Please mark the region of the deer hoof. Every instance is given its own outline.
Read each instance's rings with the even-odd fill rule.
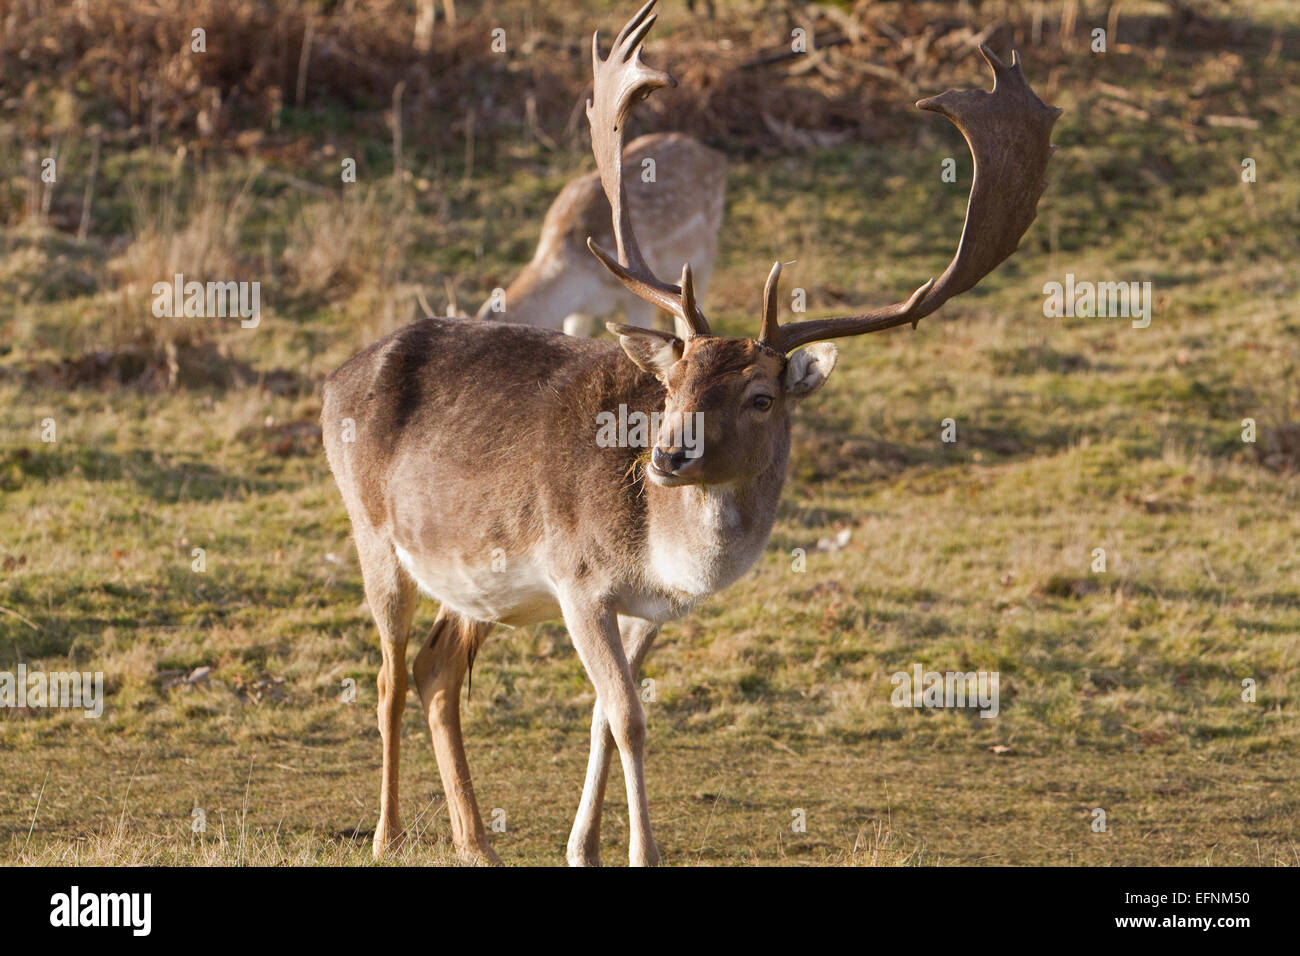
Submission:
[[[501,860],[490,844],[485,842],[484,844],[457,848],[457,858],[463,865],[478,866],[502,866],[503,864]]]
[[[600,858],[598,853],[590,853],[581,849],[571,849],[566,852],[566,858],[567,862],[570,867],[597,867],[601,866]]]
[[[381,822],[376,829],[373,844],[373,858],[378,861],[387,855],[397,853],[406,844],[406,834],[402,827],[398,824],[390,828]]]

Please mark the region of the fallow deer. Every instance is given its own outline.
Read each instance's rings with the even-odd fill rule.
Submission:
[[[478,317],[564,331],[572,335],[589,336],[602,326],[597,323],[622,308],[626,324],[651,328],[655,323],[655,306],[628,292],[588,251],[585,240],[592,235],[605,246],[613,242],[610,207],[597,172],[570,181],[549,207],[533,259],[499,295],[488,299],[479,310]],[[653,269],[676,269],[685,261],[692,262],[698,296],[703,297],[716,255],[725,199],[726,163],[724,155],[681,133],[643,135],[628,145],[623,156],[628,189],[634,209],[633,225],[646,240],[644,252]]]
[[[916,104],[946,116],[963,132],[976,163],[960,245],[947,269],[901,302],[854,316],[778,323],[778,263],[768,276],[757,339],[716,337],[696,304],[689,264],[677,286],[660,279],[647,265],[634,234],[622,169],[622,127],[632,101],[674,81],[641,61],[641,44],[654,22],[651,0],[623,27],[606,59],[593,38],[594,92],[587,109],[601,181],[611,203],[616,253],[591,245],[597,257],[639,298],[669,311],[686,325],[687,335],[615,325],[618,344],[497,322],[432,319],[416,322],[376,342],[335,371],[325,386],[323,418],[326,453],[352,521],[364,586],[382,641],[378,712],[383,759],[376,855],[401,839],[397,790],[400,728],[407,687],[404,657],[418,591],[442,602],[435,621],[414,662],[413,677],[431,730],[456,848],[465,859],[496,860],[477,808],[461,738],[458,696],[467,667],[494,624],[522,625],[561,615],[595,691],[589,763],[566,857],[574,865],[598,863],[600,813],[613,746],[620,756],[629,807],[631,864],[654,864],[660,859],[651,829],[644,775],[645,720],[635,680],[658,629],[745,574],[766,548],[786,474],[793,406],[823,385],[838,356],[828,340],[913,324],[976,283],[1010,255],[1035,217],[1051,150],[1049,133],[1060,111],[1044,105],[1026,84],[1015,56],[1010,66],[980,47],[996,78],[993,91],[949,91]],[[661,415],[651,454],[596,442],[598,415],[620,408]],[[684,420],[699,413],[703,421],[703,453],[691,458],[680,444]]]

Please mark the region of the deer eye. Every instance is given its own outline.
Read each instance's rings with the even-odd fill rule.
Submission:
[[[773,400],[770,396],[764,395],[759,395],[752,399],[750,403],[751,407],[761,411],[766,411],[772,406]]]

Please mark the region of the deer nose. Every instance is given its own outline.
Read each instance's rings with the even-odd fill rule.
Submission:
[[[680,469],[687,459],[686,451],[682,448],[668,451],[656,445],[652,452],[652,462],[659,471],[669,474],[674,474]]]

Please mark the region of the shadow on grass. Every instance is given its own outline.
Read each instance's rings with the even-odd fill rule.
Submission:
[[[93,659],[104,631],[110,627],[128,632],[173,629],[200,631],[267,608],[314,611],[324,603],[326,612],[357,607],[364,596],[359,578],[341,578],[325,583],[293,574],[270,579],[242,569],[216,576],[193,573],[186,556],[146,581],[114,581],[29,578],[0,592],[0,606],[21,614],[23,619],[0,613],[0,662],[25,658],[62,657],[82,662]],[[340,631],[348,625],[344,618],[311,624],[312,628]]]
[[[1082,429],[1071,421],[1050,422],[1033,415],[993,424],[962,422],[959,442],[920,441],[908,443],[858,436],[847,419],[825,421],[796,435],[791,455],[798,480],[811,483],[830,481],[867,486],[879,481],[894,481],[909,473],[919,476],[958,464],[981,460],[986,463],[1050,456],[1063,452],[1078,442]],[[930,423],[917,423],[912,431],[933,430]],[[1153,445],[1150,452],[1157,455],[1160,450]]]
[[[17,490],[26,478],[47,482],[59,478],[77,476],[93,482],[131,482],[154,502],[173,504],[186,501],[203,502],[237,499],[249,494],[264,494],[297,489],[298,484],[260,477],[226,473],[202,462],[173,460],[166,453],[151,449],[134,449],[125,453],[108,452],[93,448],[74,447],[36,454],[25,448],[14,449],[0,463],[0,488],[10,491]]]

